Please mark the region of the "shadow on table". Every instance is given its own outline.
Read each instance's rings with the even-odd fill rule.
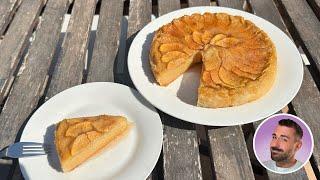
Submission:
[[[56,126],[54,123],[47,128],[46,133],[44,137],[44,143],[50,145],[50,152],[47,157],[49,164],[51,167],[59,172],[62,172],[61,166],[59,160],[55,146],[54,141],[55,134],[54,136]]]
[[[161,118],[163,125],[168,126],[179,129],[191,130],[195,130],[195,124],[178,119],[165,113],[161,111],[158,111],[159,114]]]
[[[20,165],[18,164],[16,168],[19,168],[19,173],[14,173],[13,177],[11,178],[14,179],[22,179],[29,180],[30,178],[27,173],[23,165],[18,166]]]
[[[150,46],[152,42],[154,34],[155,33],[149,33],[146,37],[146,39],[144,43],[143,42],[141,57],[142,62],[142,66],[144,73],[147,77],[149,82],[151,83],[155,83],[155,79],[152,73],[150,66],[149,58]]]
[[[129,61],[128,55],[132,42],[138,33],[139,31],[128,37],[125,41],[121,40],[114,64],[114,73],[115,81],[123,84],[132,86],[133,84],[130,77],[128,69],[128,59]],[[146,39],[143,44],[141,55],[140,54],[141,60],[142,68],[147,78],[150,83],[154,83],[155,81],[152,72],[150,68],[149,57],[149,53],[150,45],[152,41],[154,33],[151,33],[147,35]]]

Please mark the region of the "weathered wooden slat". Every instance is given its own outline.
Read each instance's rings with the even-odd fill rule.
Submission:
[[[81,84],[84,70],[86,53],[90,31],[92,21],[95,9],[96,4],[96,0],[89,0],[85,1],[81,0],[75,0],[71,16],[64,40],[62,44],[62,48],[59,55],[57,64],[55,68],[49,88],[47,93],[46,98],[50,98],[56,94],[68,88],[76,85]]]
[[[203,179],[202,174],[200,158],[197,136],[195,125],[186,122],[172,117],[164,113],[160,112],[160,116],[164,124],[164,128],[163,155],[164,179]],[[178,0],[174,3],[167,4],[165,0],[161,0],[163,1],[159,1],[159,16],[175,10],[180,9],[180,5]],[[195,1],[191,1],[191,7],[196,5]],[[203,5],[199,0],[197,5]],[[190,7],[190,0],[189,5]]]
[[[136,0],[132,0],[130,1],[129,12],[128,23],[126,43],[125,59],[119,59],[118,64],[118,69],[117,82],[127,85],[131,87],[135,87],[134,86],[129,76],[129,74],[127,66],[127,58],[130,47],[132,42],[136,35],[145,25],[151,21],[152,5],[151,1],[149,0],[142,1]]]
[[[100,14],[99,19],[95,42],[94,45],[93,54],[91,62],[89,66],[87,82],[102,81],[109,81],[114,82],[114,75],[113,71],[114,67],[114,63],[118,49],[119,44],[120,28],[120,24],[122,16],[123,8],[123,1],[115,0],[103,0],[101,6]]]
[[[209,6],[210,4],[210,0],[188,0],[188,3],[189,7],[202,6]]]
[[[292,102],[294,109],[298,116],[304,120],[309,126],[313,134],[314,142],[314,146],[313,155],[316,162],[316,164],[318,168],[318,173],[319,175],[320,165],[320,142],[319,144],[320,136],[320,130],[319,132],[320,126],[319,120],[320,104],[320,93],[307,68],[305,66],[304,77],[303,82],[300,90]]]
[[[202,6],[210,6],[210,0],[188,0],[188,3],[189,7]]]
[[[151,1],[149,0],[142,1],[138,0],[131,0],[130,3],[129,11],[128,26],[127,38],[129,38],[140,30],[147,24],[151,21]]]
[[[163,0],[158,0],[158,8],[159,16],[161,16],[168,13],[172,11],[173,7],[175,9],[179,9],[181,8],[180,1],[178,0],[173,0],[169,1]]]
[[[214,166],[214,170],[218,179],[254,179],[254,177],[246,144],[242,130],[240,126],[233,126],[229,127],[225,127],[217,129],[212,129],[208,130],[208,135],[210,142],[211,153]],[[223,5],[227,7],[230,7],[242,10],[242,4],[235,0],[234,1],[226,0],[221,0],[217,2],[221,6]]]
[[[172,117],[164,113],[160,113],[161,118],[164,123],[164,132],[163,153],[164,161],[163,159],[164,175],[164,179],[202,179],[201,167],[199,151],[195,126],[191,124]],[[159,15],[162,15],[174,10],[180,9],[180,4],[179,0],[173,1],[169,4],[163,0],[158,2],[159,11]],[[196,5],[193,0],[191,7]]]
[[[44,84],[46,80],[46,77],[59,37],[63,18],[68,6],[69,2],[68,0],[49,0],[45,9],[40,23],[37,29],[35,38],[26,56],[25,61],[21,68],[21,72],[14,82],[12,89],[4,106],[0,115],[0,148],[4,147],[14,142],[18,131],[22,124],[29,116],[36,106],[41,96],[42,89],[44,88]]]
[[[2,35],[7,27],[7,26],[10,22],[16,10],[21,2],[21,0],[1,0],[0,3],[0,36]]]
[[[314,12],[318,17],[320,20],[320,0],[307,0],[311,7],[313,8]]]
[[[184,121],[177,119],[163,113],[159,113],[163,123],[164,123],[164,130],[163,151],[163,155],[164,179],[175,179],[179,180],[194,179],[203,179],[202,174],[198,143],[196,130],[194,124],[184,122]]]
[[[314,2],[319,8],[320,6],[320,0],[306,0],[309,2]]]
[[[306,1],[298,0],[281,0],[282,4],[285,8],[301,38],[303,42],[311,56],[315,65],[317,66],[318,70],[320,70],[320,50],[319,52],[320,46],[319,40],[320,38],[320,22]]]
[[[244,4],[245,0],[217,0],[218,7],[219,6],[228,7],[242,10],[242,8]]]
[[[216,129],[212,129],[208,131],[211,148],[212,158],[214,165],[216,177],[218,179],[254,179],[254,177],[250,161],[248,154],[247,148],[241,127],[242,126],[231,126],[229,127],[225,127]]]
[[[4,99],[9,90],[14,78],[13,74],[16,69],[19,62],[22,54],[26,46],[32,31],[37,20],[40,12],[44,4],[44,0],[25,0],[21,5],[10,26],[3,40],[0,45],[0,90],[0,103]]]
[[[140,30],[147,24],[151,21],[151,17],[152,5],[150,0],[141,1],[139,0],[130,0],[129,12],[128,23],[127,31],[126,50],[126,54],[125,59],[122,59],[122,62],[119,62],[123,68],[123,70],[119,69],[119,73],[117,78],[120,82],[130,86],[133,87],[133,86],[130,79],[127,67],[127,58],[129,49],[134,38],[137,32]],[[155,179],[157,171],[153,170],[153,172],[146,178],[149,180]]]
[[[319,110],[320,101],[320,97],[318,89],[317,89],[310,73],[307,67],[304,67],[304,78],[303,83],[297,96],[293,99],[292,103],[297,114],[304,119],[309,126],[315,128],[314,130],[320,127],[316,119],[316,115],[317,109]],[[257,15],[268,20],[275,25],[285,32],[291,37],[288,30],[285,25],[280,14],[277,10],[276,4],[272,1],[264,0],[250,0],[251,5],[252,9],[255,13]],[[270,179],[280,179],[284,178],[291,179],[308,179],[305,169],[301,169],[295,173],[286,175],[278,175],[269,171],[268,170],[268,175]],[[301,116],[304,111],[310,113],[305,118]],[[320,151],[319,144],[318,146],[318,156]],[[258,122],[253,125],[257,128]],[[320,134],[318,134],[318,139],[320,138]],[[308,118],[312,116],[314,118]]]
[[[251,5],[253,13],[267,20],[272,23],[290,36],[290,35],[287,29],[275,4],[273,1],[265,0],[249,0],[249,2]]]
[[[269,179],[284,180],[289,180],[287,179],[293,180],[297,180],[308,179],[307,175],[304,169],[303,168],[293,173],[287,174],[282,174],[284,175],[274,173],[272,172],[268,172],[268,175]]]

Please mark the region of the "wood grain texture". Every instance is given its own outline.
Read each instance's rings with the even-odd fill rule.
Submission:
[[[180,180],[193,179],[203,179],[200,159],[199,148],[197,138],[197,133],[194,124],[188,123],[170,116],[164,113],[160,112],[160,116],[164,125],[163,157],[164,179],[176,179]],[[179,9],[180,9],[180,5],[177,5],[177,3],[171,3],[170,6],[168,4],[161,2],[163,3],[159,3],[159,14],[160,15]],[[189,6],[194,6],[196,5],[195,1],[189,2]],[[199,5],[203,5],[201,1],[197,1]],[[160,7],[161,6],[166,6],[164,7]]]
[[[313,8],[314,12],[320,20],[320,0],[307,0],[307,1],[312,8]]]
[[[120,29],[120,24],[122,16],[123,8],[123,1],[115,0],[103,0],[101,5],[98,25],[91,63],[89,65],[87,81],[90,82],[101,81],[105,81],[114,82],[114,63],[118,49],[119,43]]]
[[[128,20],[124,19],[126,21],[127,25],[127,30],[125,46],[125,54],[126,54],[124,59],[120,59],[121,62],[118,62],[120,67],[117,76],[118,81],[123,84],[129,85],[129,86],[133,87],[132,83],[130,79],[127,67],[127,58],[129,49],[134,38],[137,32],[140,30],[147,24],[151,21],[151,13],[152,5],[150,0],[146,0],[142,1],[138,0],[130,0],[129,13],[129,15]],[[155,179],[155,177],[157,177],[155,168],[147,178],[149,180]]]
[[[159,113],[163,123],[164,123],[164,127],[163,134],[164,132],[163,149],[163,157],[164,179],[174,179],[178,180],[197,179],[202,179],[201,165],[198,145],[197,136],[195,125],[172,117],[168,115],[161,112]]]
[[[320,69],[320,50],[319,52],[320,46],[319,40],[320,38],[320,22],[306,1],[298,0],[282,0],[280,1],[285,8],[293,23],[303,42],[311,56],[314,63],[317,67],[319,71]]]
[[[208,130],[212,156],[212,160],[214,164],[215,172],[217,179],[254,179],[254,177],[250,161],[248,154],[247,148],[241,127],[242,126],[233,126],[229,127],[226,127],[215,129]]]
[[[21,5],[15,16],[3,40],[0,45],[0,65],[1,63],[0,70],[0,103],[2,102],[9,90],[13,81],[14,77],[13,73],[14,73],[21,58],[23,52],[26,46],[35,24],[38,18],[40,11],[44,4],[44,0],[25,0]]]
[[[47,93],[46,98],[50,98],[56,94],[64,90],[73,86],[81,84],[82,80],[85,63],[84,61],[85,59],[90,31],[92,21],[95,10],[96,0],[89,0],[85,1],[81,0],[75,0],[71,16],[69,23],[59,56],[57,64],[55,68],[49,88]]]
[[[4,106],[0,115],[0,148],[4,147],[14,142],[18,131],[22,124],[29,117],[31,112],[35,109],[40,98],[44,83],[46,81],[46,77],[59,37],[63,18],[68,6],[69,0],[49,0],[36,33],[35,39],[32,44],[27,55],[26,56],[25,61],[21,68],[21,72],[14,82],[12,89]]]
[[[181,8],[180,1],[181,0],[173,0],[169,1],[165,0],[158,0],[158,8],[159,16],[161,16],[170,12],[173,10],[179,9]]]
[[[217,0],[218,7],[219,6],[228,7],[236,9],[244,10],[242,9],[244,4],[245,0]]]
[[[132,42],[138,32],[147,24],[151,21],[152,5],[151,0],[142,0],[144,1],[136,0],[132,0],[130,1],[129,12],[129,16],[127,22],[128,22],[125,46],[125,58],[123,59],[119,59],[117,65],[118,63],[118,67],[117,82],[124,84],[131,87],[135,87],[134,86],[130,78],[128,70],[127,61],[128,53]]]
[[[292,102],[295,110],[297,106],[300,107],[300,110],[304,110],[311,111],[315,110],[312,116],[317,117],[315,113],[319,109],[320,101],[319,103],[320,98],[318,89],[317,89],[309,71],[305,66],[304,69],[304,79],[302,85],[298,94]],[[281,30],[285,32],[291,37],[282,19],[281,15],[277,12],[277,8],[273,1],[265,0],[251,0],[250,2],[253,10],[255,14],[270,21],[272,23],[279,27]],[[307,175],[304,169],[302,169],[292,174],[289,174],[285,176],[279,175],[268,171],[268,175],[270,179],[280,179],[284,178],[293,179],[307,179]],[[320,128],[315,119],[311,119],[311,124],[309,124],[308,119],[303,118],[310,126],[314,126]],[[305,99],[310,97],[311,94],[313,98],[318,98],[318,105],[314,104],[314,99]],[[254,123],[255,129],[260,122],[258,123]],[[300,112],[296,111],[300,118]],[[318,137],[320,137],[320,133]]]
[[[285,25],[277,8],[273,0],[249,0],[249,4],[250,3],[254,14],[255,14],[267,20],[272,23],[283,31],[288,35],[290,36],[290,35]]]
[[[16,10],[21,2],[21,0],[1,0],[0,3],[0,36],[2,35],[7,27],[7,26],[10,22]]]
[[[292,102],[295,111],[297,115],[305,121],[309,126],[313,134],[314,142],[314,144],[313,155],[316,162],[316,166],[318,167],[318,173],[319,175],[320,165],[320,142],[319,144],[320,137],[320,130],[319,132],[320,126],[319,120],[320,104],[320,93],[307,68],[305,66],[304,71],[304,78],[300,90]]]
[[[189,7],[202,6],[209,6],[210,4],[210,0],[187,0],[188,2]]]
[[[233,126],[231,127],[226,127],[215,129],[208,130],[208,135],[210,142],[210,146],[212,155],[212,159],[217,179],[254,179],[254,177],[246,144],[242,130],[240,126]],[[242,5],[244,4],[235,1],[225,0],[221,0],[217,3],[224,6],[242,10]]]
[[[268,175],[269,179],[284,180],[307,180],[308,178],[306,173],[304,169],[304,168],[301,169],[293,173],[287,174],[281,174],[283,175],[278,174],[268,171]]]
[[[320,0],[306,0],[310,2],[313,1],[319,8],[320,6]]]
[[[127,38],[129,38],[140,30],[147,24],[151,21],[151,0],[142,0],[144,1],[138,0],[130,0],[129,14],[128,23],[128,27]]]

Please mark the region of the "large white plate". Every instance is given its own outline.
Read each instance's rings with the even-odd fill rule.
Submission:
[[[131,78],[138,91],[153,105],[163,111],[173,116],[186,121],[204,125],[223,126],[237,125],[256,121],[262,119],[278,111],[289,103],[294,97],[298,91],[301,85],[303,77],[303,64],[299,52],[294,44],[288,36],[275,26],[269,22],[252,14],[242,11],[229,8],[217,7],[194,7],[178,10],[162,16],[156,19],[143,28],[137,35],[133,41],[128,56],[128,67]],[[251,21],[266,32],[275,44],[277,52],[277,74],[275,82],[271,90],[263,97],[255,101],[240,106],[215,109],[196,107],[197,93],[197,87],[199,83],[200,70],[199,66],[193,68],[172,83],[167,87],[161,87],[156,84],[150,68],[148,56],[151,42],[155,31],[163,25],[169,23],[175,18],[196,13],[203,13],[206,12],[224,12],[233,15],[239,15]]]
[[[66,118],[104,114],[117,115],[125,115],[134,125],[127,137],[123,139],[118,143],[107,149],[69,173],[64,173],[57,171],[59,166],[55,152],[48,156],[39,156],[19,159],[19,163],[24,177],[27,179],[37,179],[44,180],[57,179],[61,180],[66,179],[121,179],[125,180],[130,179],[145,179],[151,172],[157,161],[161,151],[162,145],[162,124],[159,116],[153,107],[136,91],[126,86],[114,83],[99,82],[101,83],[89,83],[73,87],[60,93],[53,97],[40,107],[32,116],[26,126],[21,137],[21,141],[28,142],[45,142],[53,145],[53,140],[54,124]]]

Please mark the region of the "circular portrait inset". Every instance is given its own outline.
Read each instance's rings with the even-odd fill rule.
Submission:
[[[253,147],[255,155],[260,163],[267,169],[271,171],[276,173],[285,174],[294,172],[298,170],[305,165],[310,158],[313,150],[313,137],[309,127],[305,122],[298,117],[290,114],[275,114],[262,122],[257,129],[254,136],[253,143]]]

